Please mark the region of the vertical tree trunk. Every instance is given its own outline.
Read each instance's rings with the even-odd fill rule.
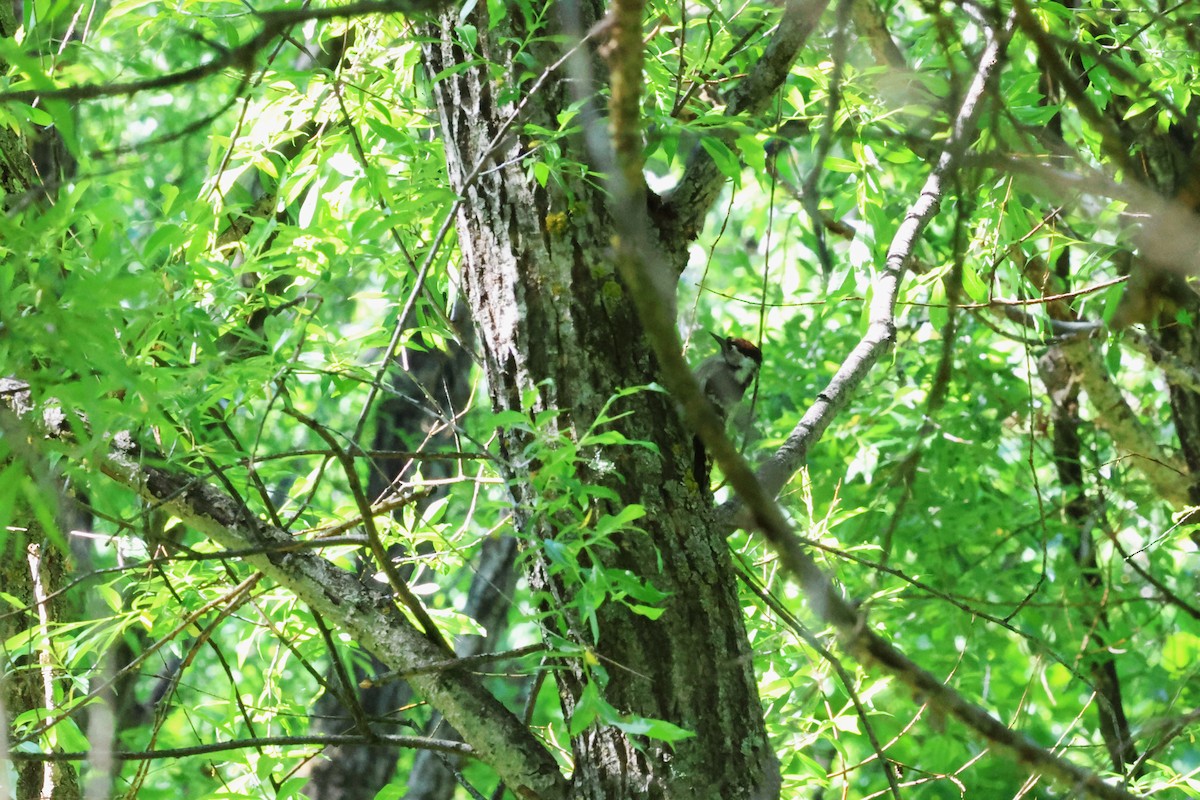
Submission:
[[[630,735],[611,725],[593,725],[573,738],[575,798],[768,798],[778,796],[778,768],[766,736],[730,559],[723,537],[709,524],[711,509],[687,478],[691,456],[687,436],[668,397],[648,390],[623,398],[613,412],[632,412],[618,423],[626,437],[654,443],[658,452],[640,447],[613,447],[586,454],[578,465],[578,479],[610,490],[619,500],[594,502],[592,520],[637,503],[645,508],[640,530],[617,533],[600,553],[605,570],[623,570],[669,594],[663,615],[654,621],[610,600],[596,612],[598,637],[593,641],[585,626],[568,624],[569,635],[591,651],[608,681],[580,661],[555,674],[564,715],[571,716],[587,683],[604,683],[601,694],[620,714],[666,720],[697,734],[673,745]],[[469,66],[434,83],[452,182],[463,199],[457,219],[463,281],[484,355],[493,406],[499,410],[522,410],[522,398],[534,397],[532,412],[562,408],[541,433],[579,440],[614,393],[655,380],[656,368],[643,341],[640,324],[609,259],[612,231],[603,194],[590,182],[561,172],[541,188],[524,162],[521,126],[528,121],[554,130],[565,103],[563,81],[553,75],[532,98],[514,91],[515,67],[494,80],[485,67]],[[542,499],[529,479],[539,464],[527,462],[534,435],[510,428],[503,443],[512,471],[518,526],[529,541],[558,536],[554,522],[532,512]],[[492,28],[485,3],[479,3],[469,21],[478,33],[477,48],[485,63],[511,63],[510,42],[527,36],[513,12]],[[456,17],[444,18],[424,53],[430,76],[468,62],[473,57],[455,37]],[[569,608],[574,599],[535,558],[528,576],[535,590],[554,598],[556,608]],[[535,43],[524,52],[545,66],[561,55],[555,46]],[[522,117],[509,133],[500,129],[523,97]]]
[[[43,530],[34,511],[22,498],[12,510],[15,523],[10,530],[0,530],[0,585],[25,608],[0,614],[0,645],[24,630],[40,628],[42,634],[14,653],[0,646],[0,725],[7,729],[11,719],[33,709],[54,709],[68,689],[57,662],[50,637],[50,625],[62,622],[63,600],[48,599],[65,581],[69,560],[61,541],[55,541]],[[44,178],[56,187],[58,171],[71,165],[51,158],[62,155],[56,130],[42,132],[43,148],[6,126],[0,132],[0,204],[7,210],[31,193],[47,189],[36,185],[35,162]],[[0,439],[8,438],[8,445],[0,449],[0,470],[14,459],[26,459],[25,469],[6,479],[55,485],[55,494],[47,494],[46,500],[58,496],[51,465],[41,460],[39,450],[21,445],[34,437],[17,415],[30,410],[20,393],[7,398],[6,407],[0,406]],[[75,765],[61,762],[24,762],[14,765],[16,797],[74,800],[81,795]],[[0,38],[11,39],[18,30],[12,4],[0,4]],[[10,769],[7,762],[0,769]]]
[[[7,530],[0,529],[0,587],[22,605],[0,614],[0,645],[22,632],[33,631],[37,634],[15,650],[0,646],[0,724],[8,731],[11,720],[37,708],[47,715],[55,714],[71,690],[70,679],[61,670],[61,654],[57,652],[52,627],[64,621],[64,599],[53,595],[66,581],[69,561],[64,549],[41,528],[36,511],[21,499],[12,511],[13,525]],[[25,761],[13,764],[16,797],[44,800],[76,800],[81,794],[74,763]],[[9,467],[12,460],[26,457],[25,472],[9,473],[8,479],[33,482],[55,474],[50,464],[39,459],[36,451],[23,452],[19,443],[31,435],[22,422],[8,408],[0,407],[0,436],[14,443],[5,459],[0,452],[0,468]],[[9,399],[20,414],[28,410],[22,398],[15,396]],[[0,768],[9,770],[7,760]]]

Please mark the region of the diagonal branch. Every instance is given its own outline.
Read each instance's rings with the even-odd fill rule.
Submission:
[[[1192,481],[1184,461],[1161,445],[1154,431],[1143,423],[1107,370],[1100,355],[1097,338],[1091,335],[1074,337],[1057,346],[1052,352],[1061,354],[1075,381],[1086,391],[1088,402],[1094,412],[1092,424],[1109,435],[1118,449],[1130,457],[1132,465],[1148,479],[1160,496],[1179,508],[1189,505]],[[1053,279],[1045,263],[1038,258],[1027,258],[1020,248],[1010,248],[1010,257],[1034,285],[1045,286]],[[1051,316],[1065,322],[1073,322],[1073,315],[1063,298],[1046,298]]]
[[[462,667],[423,673],[427,665],[444,663],[447,655],[400,612],[389,593],[368,590],[354,575],[312,552],[294,549],[295,540],[288,532],[259,520],[234,498],[190,475],[145,463],[126,433],[121,434],[98,466],[104,474],[224,547],[233,550],[258,551],[243,560],[283,586],[395,670],[410,673],[409,681],[461,734],[474,753],[522,797],[561,800],[567,796],[567,784],[551,755],[520,721]],[[30,413],[28,387],[18,380],[0,379],[0,410],[12,409],[16,414]],[[59,411],[44,412],[42,425],[48,435],[65,438],[71,435],[65,412]]]
[[[1120,389],[1112,380],[1092,339],[1085,338],[1062,345],[1060,350],[1087,394],[1087,398],[1094,411],[1093,426],[1108,433],[1116,446],[1133,459],[1133,464],[1150,482],[1161,497],[1179,509],[1189,505],[1191,481],[1186,464],[1176,455],[1168,451],[1159,444],[1154,432],[1143,423]]]
[[[982,99],[991,77],[998,69],[1001,53],[1011,33],[1011,25],[995,36],[980,59],[979,68],[956,117],[949,141],[895,234],[887,252],[885,266],[874,281],[867,333],[855,347],[777,452],[759,468],[758,478],[767,494],[774,497],[806,461],[809,448],[818,441],[838,413],[846,406],[873,366],[895,343],[895,305],[904,273],[921,234],[940,209],[944,188],[954,174],[973,137]],[[731,519],[733,510],[726,509]]]
[[[764,111],[770,99],[784,82],[799,52],[817,25],[830,0],[788,0],[764,56],[726,96],[726,116],[731,118],[741,115],[753,116]],[[663,239],[673,245],[668,249],[676,251],[695,237],[726,180],[705,148],[697,145],[690,155],[684,174],[677,185],[664,198],[661,219],[668,220],[669,231],[663,230]],[[720,135],[730,143],[735,136],[731,131]]]
[[[1067,761],[987,712],[907,657],[873,629],[845,599],[803,546],[783,515],[764,481],[759,480],[725,434],[717,414],[698,386],[683,356],[670,304],[656,289],[648,258],[631,244],[645,238],[638,228],[646,223],[632,214],[614,218],[619,232],[617,262],[631,298],[635,303],[660,366],[662,382],[681,405],[687,424],[697,431],[748,510],[753,523],[777,553],[786,570],[797,580],[813,613],[837,631],[845,650],[861,662],[888,672],[941,715],[957,719],[982,738],[1013,753],[1026,768],[1053,778],[1075,791],[1107,800],[1133,800],[1122,787],[1109,784],[1099,775]],[[915,241],[938,207],[943,184],[952,173],[970,141],[981,102],[1012,31],[1011,22],[1000,32],[991,32],[978,71],[960,109],[947,147],[908,216],[902,223],[888,255],[887,266],[877,282],[869,332],[806,418],[809,424],[792,435],[804,449],[818,438],[872,365],[892,345],[894,305],[900,281]],[[629,200],[629,192],[622,184],[610,183],[616,208]]]
[[[419,671],[427,664],[445,661],[445,653],[400,613],[389,596],[369,591],[351,573],[308,551],[293,551],[248,556],[245,560],[285,587],[394,669],[414,673],[409,680],[460,733],[481,760],[493,767],[506,783],[536,798],[565,798],[567,786],[553,759],[525,726],[474,678],[459,668],[430,674]],[[227,548],[261,547],[267,550],[288,544],[292,537],[284,531],[249,517],[230,497],[212,487],[166,469],[140,464],[128,455],[113,454],[101,465],[104,473]]]
[[[907,60],[887,28],[886,15],[875,0],[859,0],[851,5],[851,17],[859,33],[867,42],[877,64],[886,66],[893,70],[908,70]]]
[[[182,70],[139,81],[89,84],[55,88],[49,85],[36,89],[0,91],[0,103],[13,101],[31,103],[39,99],[83,100],[132,95],[143,91],[170,88],[198,81],[229,68],[251,69],[256,54],[289,27],[306,22],[334,19],[345,19],[375,14],[404,13],[414,14],[436,12],[448,3],[444,0],[360,0],[344,5],[319,8],[271,9],[254,13],[263,22],[260,30],[244,42],[234,47],[220,49],[219,55],[202,64]],[[49,76],[30,76],[33,82],[51,84]]]

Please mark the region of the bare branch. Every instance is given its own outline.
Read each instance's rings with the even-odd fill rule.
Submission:
[[[1062,345],[1062,352],[1087,394],[1087,398],[1095,413],[1092,424],[1109,434],[1117,448],[1131,456],[1134,464],[1150,482],[1162,498],[1179,508],[1189,505],[1189,489],[1191,482],[1186,465],[1175,455],[1166,451],[1158,442],[1155,433],[1142,423],[1120,390],[1112,381],[1092,340],[1085,339]]]
[[[860,34],[866,39],[877,64],[885,65],[894,70],[908,70],[908,65],[906,59],[888,30],[884,13],[875,0],[857,0],[851,6],[851,17]]]
[[[641,117],[641,100],[643,76],[644,48],[642,37],[643,3],[639,0],[615,0],[610,13],[611,33],[609,41],[602,50],[607,56],[610,66],[610,117],[614,154],[621,170],[626,189],[634,200],[640,200],[638,207],[644,207],[645,186]]]
[[[1086,392],[1088,400],[1096,413],[1092,424],[1110,435],[1119,449],[1132,457],[1134,466],[1142,472],[1164,499],[1179,507],[1188,506],[1190,499],[1189,489],[1192,482],[1185,463],[1159,444],[1156,433],[1143,424],[1109,374],[1099,354],[1094,336],[1076,336],[1063,341],[1057,347],[1075,379]],[[1020,248],[1013,246],[1009,251],[1012,259],[1035,285],[1046,286],[1054,279],[1040,257],[1027,258]],[[1059,294],[1049,298],[1047,309],[1059,324],[1082,324],[1070,318],[1075,315]],[[1009,313],[1018,309],[1006,308]]]

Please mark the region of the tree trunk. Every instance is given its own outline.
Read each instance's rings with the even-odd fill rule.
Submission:
[[[69,677],[61,673],[51,626],[64,622],[64,598],[53,599],[55,591],[65,584],[70,562],[62,537],[52,537],[42,528],[34,509],[18,491],[15,508],[10,508],[12,525],[0,528],[0,586],[22,606],[0,615],[0,728],[8,732],[10,720],[35,709],[44,709],[48,715],[57,711],[60,698],[70,692]],[[56,188],[58,171],[74,165],[52,159],[64,156],[56,130],[42,131],[41,141],[28,139],[7,125],[0,133],[0,203],[6,211],[32,197],[41,198],[48,187],[35,181],[34,163]],[[50,462],[41,459],[41,452],[27,444],[37,439],[17,416],[30,410],[23,399],[13,396],[0,409],[0,439],[9,439],[0,450],[0,472],[5,472],[14,460],[24,468],[7,472],[5,480],[27,483],[45,491],[42,502],[58,501],[64,522],[69,505]],[[76,766],[60,762],[21,762],[11,767],[17,797],[50,800],[74,800],[81,795]],[[11,39],[19,31],[12,4],[0,4],[0,38]],[[3,644],[27,629],[38,629],[41,634],[13,652]],[[7,778],[0,780],[0,789],[10,784]],[[7,759],[0,769],[10,770]]]
[[[579,568],[610,575],[626,569],[640,587],[648,583],[668,594],[663,615],[654,621],[609,598],[595,613],[595,629],[567,610],[557,620],[563,634],[590,653],[556,672],[560,702],[567,719],[578,709],[586,686],[597,690],[620,715],[665,720],[697,734],[672,744],[628,733],[611,724],[593,724],[573,737],[574,798],[770,798],[779,795],[778,765],[768,744],[730,559],[723,536],[710,524],[712,510],[689,477],[690,441],[668,396],[647,390],[621,398],[610,412],[629,413],[615,424],[626,437],[655,445],[583,448],[574,466],[573,479],[601,489],[583,516],[583,527],[637,503],[646,510],[637,530],[623,529],[583,555]],[[535,479],[553,442],[578,443],[617,392],[654,381],[657,375],[633,307],[615,273],[608,250],[613,234],[603,194],[590,182],[562,171],[542,186],[530,177],[520,126],[528,122],[554,130],[567,101],[563,80],[555,74],[530,97],[509,81],[521,71],[514,67],[493,81],[485,67],[471,66],[446,75],[433,86],[443,128],[450,177],[462,199],[457,218],[463,280],[483,354],[494,409],[530,414],[561,409],[538,419],[536,431],[508,427],[502,440],[516,502],[516,525],[527,542],[565,542],[571,536],[562,516],[538,512],[555,498]],[[529,37],[515,13],[491,27],[481,2],[468,20],[479,34],[476,48],[485,63],[510,63],[512,43]],[[580,586],[558,581],[535,547],[526,572],[533,588],[556,610],[581,608]],[[429,74],[438,75],[475,57],[455,35],[456,17],[444,18],[424,53]],[[523,51],[543,66],[561,54],[553,44],[534,44]],[[523,98],[522,119],[508,132],[501,128]]]
[[[0,586],[20,606],[0,615],[0,645],[27,631],[36,631],[36,635],[15,649],[0,646],[0,724],[7,733],[12,720],[36,709],[49,716],[59,712],[64,698],[71,693],[70,679],[61,668],[62,656],[52,630],[66,620],[64,597],[54,594],[67,580],[70,565],[64,548],[39,525],[37,512],[22,499],[17,502],[11,517],[13,525],[0,531],[3,556],[0,560]],[[13,763],[10,777],[15,779],[15,797],[45,800],[77,800],[81,795],[76,766],[69,762],[26,762]],[[0,438],[8,437],[15,446],[0,455],[0,469],[9,468],[15,460],[23,469],[7,470],[7,479],[57,488],[53,466],[39,458],[37,452],[17,444],[31,437],[21,420],[7,408],[0,405]],[[48,492],[46,500],[61,499]],[[10,783],[0,779],[0,790]],[[7,759],[0,768],[10,770]],[[68,507],[64,497],[59,508]]]

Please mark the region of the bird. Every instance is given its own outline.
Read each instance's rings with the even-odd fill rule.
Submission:
[[[720,352],[706,359],[696,368],[694,375],[701,389],[723,421],[727,420],[733,410],[741,401],[747,389],[753,382],[761,366],[763,357],[761,349],[747,339],[729,336],[724,337],[709,333],[720,346]],[[694,439],[694,459],[693,474],[699,486],[707,487],[710,467],[701,439],[697,435]]]

